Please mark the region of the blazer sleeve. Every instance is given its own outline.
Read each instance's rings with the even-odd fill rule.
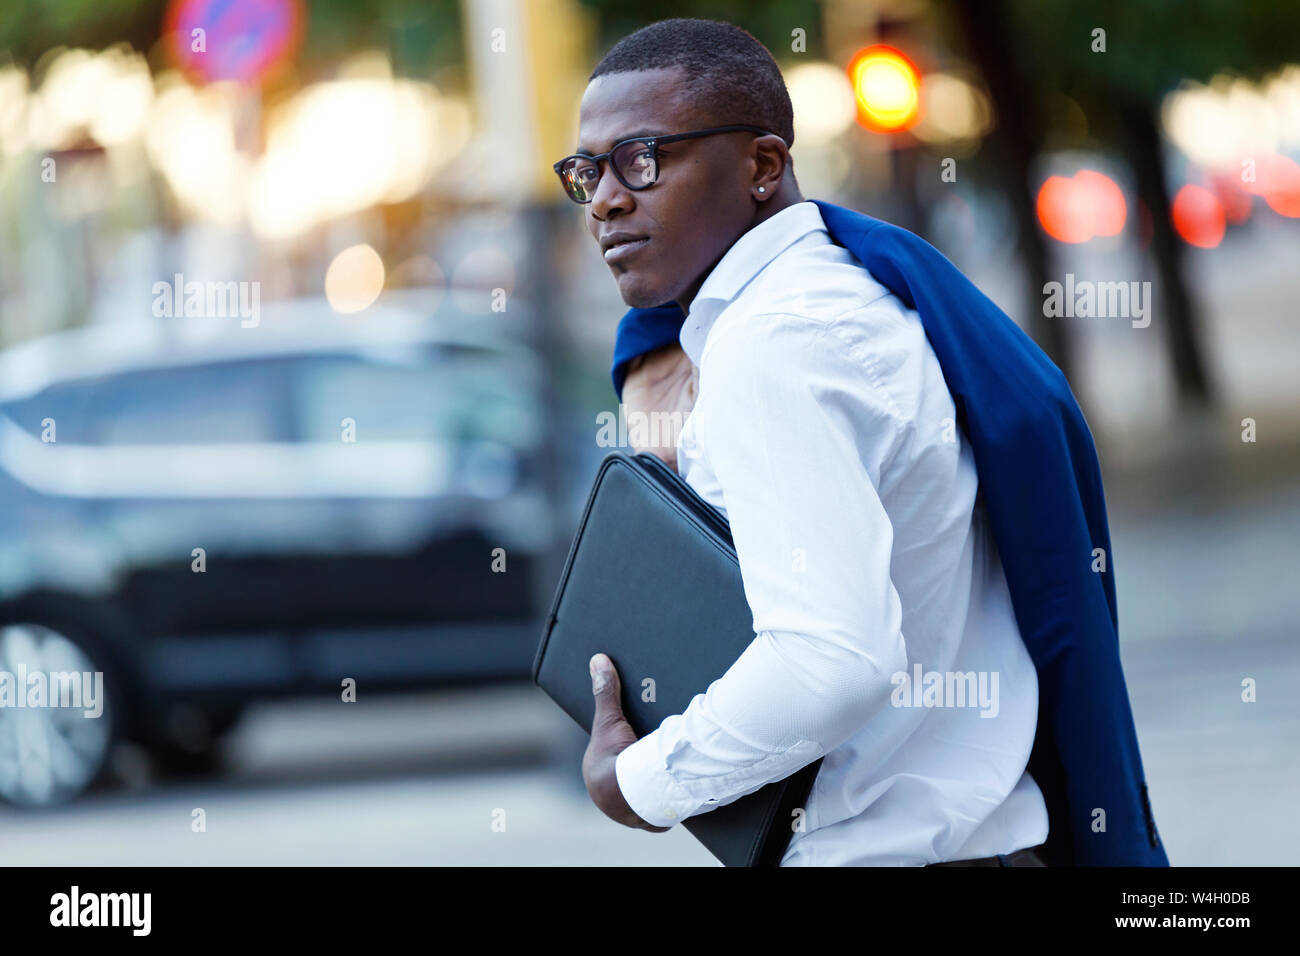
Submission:
[[[657,349],[679,339],[685,316],[680,307],[673,302],[658,307],[630,309],[621,319],[617,330],[611,375],[615,392],[620,400],[628,365],[637,357]]]

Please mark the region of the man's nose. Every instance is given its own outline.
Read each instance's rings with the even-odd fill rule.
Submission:
[[[629,211],[634,203],[630,190],[625,187],[611,169],[607,159],[600,167],[600,178],[590,206],[594,217],[603,221],[609,219],[612,215]]]

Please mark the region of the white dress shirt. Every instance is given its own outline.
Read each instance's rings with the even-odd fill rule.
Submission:
[[[688,483],[729,519],[756,637],[734,665],[678,714],[619,754],[615,774],[628,805],[650,824],[666,827],[728,803],[825,756],[781,865],[916,865],[1012,852],[1044,842],[1049,827],[1044,799],[1026,768],[1036,729],[1038,679],[1017,627],[1000,562],[982,509],[971,451],[955,422],[954,404],[917,315],[874,279],[850,252],[832,242],[817,207],[807,200],[786,208],[743,235],[713,268],[692,304],[679,340],[699,372],[697,400],[677,440],[678,469]]]

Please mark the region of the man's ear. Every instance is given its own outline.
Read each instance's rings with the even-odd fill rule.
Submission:
[[[764,186],[767,195],[773,195],[780,186],[791,164],[791,160],[788,149],[782,138],[774,134],[757,136],[752,142],[751,149],[755,164],[754,187]]]

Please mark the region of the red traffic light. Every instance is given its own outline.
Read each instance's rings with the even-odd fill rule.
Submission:
[[[888,45],[878,44],[859,51],[851,60],[848,69],[858,106],[858,121],[871,131],[887,133],[902,131],[914,126],[920,115],[920,76],[915,66],[902,52]]]

